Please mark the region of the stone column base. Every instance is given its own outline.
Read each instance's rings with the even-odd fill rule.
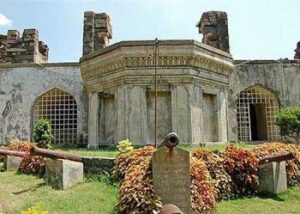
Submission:
[[[60,159],[48,159],[46,162],[46,171],[44,177],[44,181],[49,184],[53,187],[57,189],[67,189],[79,183],[83,182],[83,163],[66,160]]]
[[[287,162],[284,161],[280,162],[274,162],[261,165],[258,167],[259,183],[258,192],[263,193],[270,193],[274,194],[288,190],[287,189],[287,182],[286,167],[286,163]]]
[[[19,157],[6,155],[4,159],[4,169],[7,171],[16,171],[18,170],[21,163],[23,159],[22,157]]]

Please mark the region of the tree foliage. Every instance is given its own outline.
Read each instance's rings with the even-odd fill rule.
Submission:
[[[281,135],[282,136],[284,141],[289,142],[293,142],[300,143],[300,106],[294,106],[296,107],[292,107],[282,108],[278,114],[276,120],[276,124],[280,127],[280,131]]]
[[[38,147],[47,148],[48,148],[50,144],[54,137],[53,137],[51,128],[51,124],[49,120],[44,119],[40,119],[34,124],[33,135],[33,139],[38,145]]]

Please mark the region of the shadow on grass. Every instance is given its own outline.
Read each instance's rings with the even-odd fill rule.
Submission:
[[[27,189],[22,190],[17,192],[11,192],[13,193],[11,194],[18,195],[28,192],[34,192],[40,188],[48,185],[45,183],[40,183],[36,185]]]
[[[285,200],[276,194],[266,193],[259,193],[257,197],[261,199],[272,199],[279,202],[285,201]]]
[[[229,201],[242,200],[254,199],[255,198],[259,199],[266,200],[270,199],[275,201],[282,202],[286,200],[284,199],[278,195],[270,193],[258,193],[257,195],[241,196],[230,199]]]

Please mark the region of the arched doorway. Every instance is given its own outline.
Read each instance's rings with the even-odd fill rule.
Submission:
[[[33,115],[33,124],[39,119],[47,119],[51,121],[52,129],[52,133],[55,137],[54,142],[56,144],[71,144],[76,143],[77,139],[77,106],[76,101],[72,95],[64,91],[57,88],[55,88],[41,95],[37,100],[34,106]]]
[[[238,136],[239,140],[246,141],[253,141],[276,140],[280,139],[279,129],[276,123],[276,116],[279,110],[279,104],[277,99],[275,95],[270,91],[261,86],[257,85],[249,88],[243,91],[238,95],[237,106]]]

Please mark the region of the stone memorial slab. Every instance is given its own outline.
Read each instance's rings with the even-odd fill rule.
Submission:
[[[60,159],[48,159],[46,162],[46,171],[44,177],[44,181],[52,186],[57,189],[67,189],[79,183],[83,182],[83,163],[66,160]]]
[[[165,147],[157,150],[154,154],[152,162],[153,174],[154,189],[156,193],[160,196],[163,204],[173,204],[177,206],[186,214],[191,214],[191,201],[190,178],[190,153],[181,149],[177,148],[169,149]]]
[[[24,158],[19,157],[6,155],[4,159],[4,169],[7,171],[17,171],[23,159]]]
[[[280,162],[273,162],[265,164],[259,165],[258,172],[259,179],[259,183],[258,192],[263,193],[270,193],[274,194],[288,190],[287,189],[287,182],[286,167],[286,163],[287,162],[284,161]]]

